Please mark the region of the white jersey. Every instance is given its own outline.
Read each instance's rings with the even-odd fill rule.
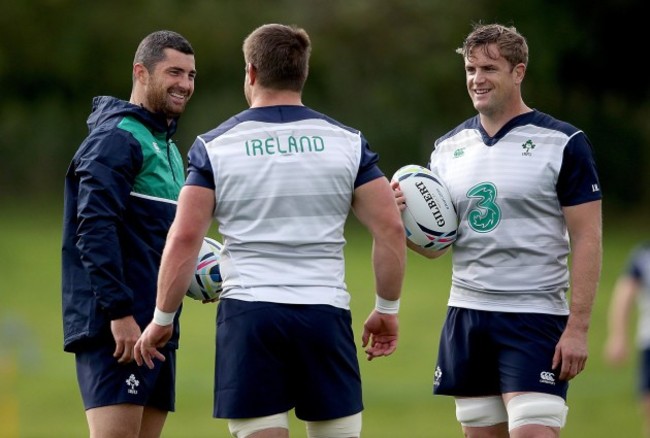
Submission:
[[[344,281],[345,269],[343,250],[345,244],[344,227],[351,205],[353,193],[357,186],[383,175],[376,165],[377,155],[370,151],[362,134],[308,108],[300,106],[274,106],[245,110],[211,131],[198,137],[190,151],[187,184],[205,186],[215,190],[216,208],[214,215],[224,242],[220,265],[224,291],[220,298],[299,304],[326,304],[349,309],[349,295]]]
[[[452,247],[453,267],[451,294],[448,304],[452,306],[494,311],[543,313],[561,315],[568,314],[567,292],[569,285],[568,257],[570,251],[568,234],[562,211],[563,206],[576,205],[602,198],[590,144],[583,132],[536,110],[514,118],[493,137],[489,137],[480,124],[478,116],[473,117],[436,141],[428,166],[448,187],[459,218],[458,236]]]
[[[637,298],[639,307],[638,318],[637,342],[640,348],[645,349],[650,348],[650,241],[635,249],[627,264],[626,274],[632,278],[639,282],[641,288]]]

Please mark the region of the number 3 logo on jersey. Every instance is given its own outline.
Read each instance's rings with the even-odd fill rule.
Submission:
[[[472,187],[467,193],[468,198],[475,198],[479,200],[475,203],[475,207],[470,210],[467,217],[470,228],[475,231],[481,233],[486,233],[495,229],[501,220],[501,210],[496,202],[497,194],[497,190],[495,185],[489,182],[483,182]]]

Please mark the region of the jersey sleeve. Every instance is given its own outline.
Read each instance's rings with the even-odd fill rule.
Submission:
[[[210,162],[204,142],[199,136],[191,147],[188,153],[188,174],[186,180],[185,185],[192,185],[199,186],[215,190],[213,170]]]
[[[593,201],[602,199],[602,195],[591,143],[583,132],[578,132],[570,138],[564,150],[561,169],[558,177],[557,188],[558,197],[561,207],[572,206]]]
[[[384,174],[378,166],[379,157],[377,153],[371,150],[367,141],[364,136],[360,133],[361,143],[361,155],[359,169],[354,185],[355,189],[360,186],[377,178],[384,176]]]
[[[645,277],[647,277],[650,273],[650,240],[634,249],[634,250],[627,260],[625,271],[624,269],[625,274],[639,282],[643,282]],[[649,285],[650,283],[650,279],[645,278]]]

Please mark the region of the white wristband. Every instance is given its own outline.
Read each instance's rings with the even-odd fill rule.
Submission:
[[[400,303],[400,299],[394,300],[388,300],[381,297],[378,294],[376,297],[376,303],[375,308],[378,312],[386,314],[397,314],[399,310]]]
[[[160,310],[156,307],[154,311],[153,318],[153,322],[161,326],[168,326],[173,323],[176,312],[165,312]]]

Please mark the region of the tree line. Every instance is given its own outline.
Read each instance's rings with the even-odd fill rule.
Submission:
[[[636,79],[639,49],[634,30],[642,27],[641,0],[604,0],[599,2],[550,0],[460,0],[453,2],[438,0],[238,0],[206,1],[198,0],[139,1],[21,0],[4,9],[0,21],[0,84],[3,91],[0,100],[0,196],[21,199],[61,196],[63,178],[71,156],[87,132],[86,122],[92,96],[107,94],[129,100],[132,60],[138,42],[150,31],[166,28],[178,31],[188,38],[196,50],[197,74],[195,94],[180,122],[176,140],[184,154],[196,137],[247,106],[242,92],[244,68],[240,45],[247,34],[261,23],[276,22],[301,25],[311,34],[313,49],[310,74],[302,102],[363,131],[372,148],[380,153],[382,168],[388,176],[404,164],[425,164],[435,139],[475,112],[466,93],[462,60],[455,50],[476,21],[514,25],[527,37],[530,48],[530,62],[522,93],[528,105],[574,124],[586,132],[593,144],[603,186],[606,211],[628,210],[642,216],[650,212],[650,136],[648,88]]]

